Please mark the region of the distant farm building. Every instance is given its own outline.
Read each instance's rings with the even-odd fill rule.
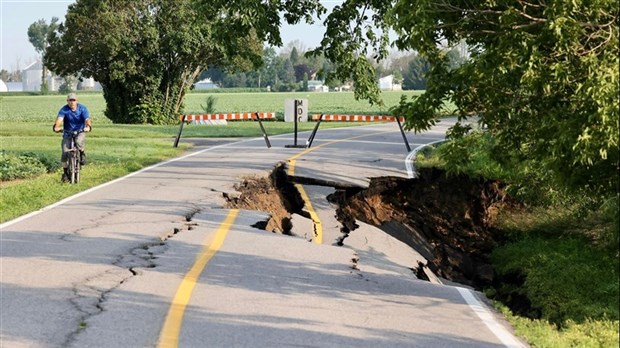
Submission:
[[[0,92],[8,92],[8,88],[4,81],[0,79]]]
[[[402,85],[394,82],[394,77],[393,75],[389,75],[379,79],[379,89],[385,91],[398,91],[402,90]]]
[[[36,61],[22,70],[22,91],[41,91],[41,82],[43,65],[40,61]],[[92,78],[84,78],[81,82],[77,82],[70,88],[73,90],[94,90],[98,91],[102,90],[101,85]],[[48,70],[47,75],[47,83],[49,91],[57,91],[64,82],[63,78]]]
[[[22,91],[40,91],[41,87],[42,77],[42,70],[43,66],[40,61],[35,61],[22,70]],[[50,75],[48,71],[48,86],[50,90],[53,90],[52,86],[50,83]]]
[[[309,80],[308,83],[308,91],[315,92],[329,92],[329,87],[323,84],[323,82],[318,80]]]
[[[219,88],[211,79],[207,78],[202,80],[195,83],[194,86],[194,90],[206,90]]]
[[[90,77],[92,78],[85,78],[80,82],[77,83],[77,86],[75,86],[76,91],[77,90],[91,90],[98,91],[102,90],[102,87],[99,82],[95,81],[94,78]]]

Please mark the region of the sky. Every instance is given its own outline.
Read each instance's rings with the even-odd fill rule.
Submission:
[[[76,1],[70,0],[0,0],[0,70],[4,69],[10,72],[23,69],[35,61],[39,56],[28,39],[27,30],[30,25],[40,19],[44,19],[47,23],[51,22],[52,17],[58,17],[63,23],[68,6]],[[289,43],[298,40],[308,49],[318,46],[324,32],[321,20],[312,25],[300,24],[293,26],[285,25],[281,30],[282,40],[285,46]],[[343,1],[320,1],[329,9]]]

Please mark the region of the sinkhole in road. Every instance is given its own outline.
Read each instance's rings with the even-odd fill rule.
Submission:
[[[293,213],[310,219],[310,214],[304,210],[304,202],[295,184],[328,186],[334,188],[334,192],[325,198],[334,208],[334,214],[340,225],[341,238],[335,244],[344,245],[349,234],[354,233],[359,221],[375,226],[414,249],[427,260],[425,264],[412,265],[411,269],[419,279],[429,280],[427,274],[479,289],[494,288],[498,298],[517,313],[534,313],[530,300],[510,289],[518,289],[526,279],[521,273],[499,278],[495,273],[491,264],[491,252],[503,241],[502,232],[493,226],[501,210],[517,204],[506,193],[504,183],[465,175],[448,175],[445,171],[435,168],[419,168],[417,178],[383,177],[370,178],[368,188],[307,177],[287,175],[286,163],[279,163],[267,177],[247,177],[235,186],[237,193],[223,193],[228,207],[268,212],[270,216],[269,220],[257,222],[254,227],[276,233],[291,234]]]
[[[501,182],[470,177],[465,175],[448,175],[442,170],[435,168],[420,168],[418,178],[380,177],[371,178],[368,188],[311,178],[287,175],[286,163],[278,163],[268,177],[247,177],[235,186],[236,193],[224,193],[228,207],[268,212],[271,216],[267,221],[258,222],[253,226],[274,233],[291,234],[293,213],[309,218],[308,212],[304,211],[304,202],[294,184],[317,185],[333,187],[336,191],[325,198],[336,208],[334,213],[341,226],[342,237],[335,244],[344,245],[346,237],[358,227],[357,220],[377,227],[413,248],[428,261],[411,269],[423,280],[423,268],[444,279],[481,289],[493,284],[494,274],[490,261],[490,254],[497,244],[493,222],[501,206],[509,201]]]

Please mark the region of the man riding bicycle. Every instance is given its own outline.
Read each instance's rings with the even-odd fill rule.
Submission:
[[[74,93],[70,93],[67,98],[67,105],[64,105],[59,111],[53,128],[54,132],[58,132],[65,131],[61,144],[62,152],[61,160],[63,168],[63,173],[61,181],[64,182],[69,180],[68,165],[68,154],[71,143],[71,135],[69,132],[84,130],[76,136],[76,145],[81,155],[81,165],[86,164],[85,144],[86,132],[91,131],[91,121],[89,112],[86,106],[77,102],[77,95]]]

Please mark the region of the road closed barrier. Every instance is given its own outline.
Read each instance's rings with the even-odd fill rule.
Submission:
[[[235,121],[240,120],[254,120],[258,122],[266,142],[267,148],[271,147],[267,134],[261,120],[266,119],[276,120],[276,116],[275,112],[255,112],[253,113],[230,113],[208,114],[187,114],[179,116],[180,122],[180,126],[179,131],[173,146],[177,148],[182,133],[184,124],[191,122],[195,124],[219,124],[225,124],[229,120]]]
[[[332,114],[324,114],[322,117],[322,121],[329,121],[352,122],[392,122],[396,121],[396,117],[389,115],[354,115]],[[312,114],[312,121],[317,121],[321,118],[321,114]],[[399,121],[404,123],[404,118],[400,116]]]
[[[192,114],[180,115],[179,118],[182,121],[186,122],[190,122],[194,124],[224,124],[228,121],[241,120],[254,120],[257,114],[260,119],[276,119],[276,112],[265,112],[251,113],[247,113],[225,113],[203,114]]]

